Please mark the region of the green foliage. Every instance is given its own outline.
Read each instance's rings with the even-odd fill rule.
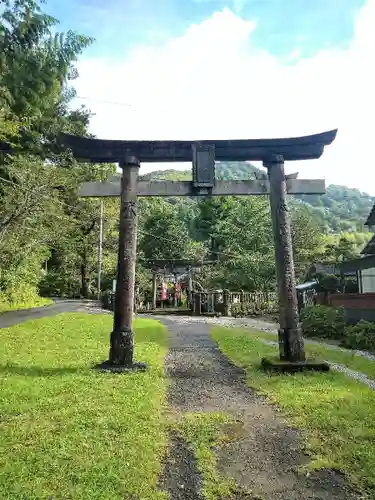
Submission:
[[[9,303],[14,303],[14,296],[18,294],[20,303],[35,303],[38,282],[44,278],[43,291],[51,295],[64,288],[61,282],[74,282],[81,273],[81,286],[86,280],[87,272],[83,272],[82,267],[88,268],[94,242],[86,229],[92,225],[92,202],[77,202],[77,183],[84,178],[80,169],[70,160],[63,155],[54,157],[53,164],[46,165],[44,159],[56,135],[62,131],[73,131],[84,134],[88,124],[88,112],[83,109],[72,111],[68,109],[68,102],[74,95],[68,83],[77,76],[74,64],[78,56],[92,40],[70,31],[65,34],[55,33],[56,20],[44,13],[34,0],[8,0],[0,15],[0,138],[10,143],[17,154],[10,158],[0,157],[0,291]],[[52,260],[52,269],[49,263],[48,271],[55,273],[57,256],[68,265],[61,267],[58,278],[54,284],[41,271],[47,259]],[[83,294],[88,295],[90,288],[86,286]],[[70,167],[69,174],[60,168]]]
[[[10,311],[34,308],[53,304],[53,300],[40,297],[36,288],[30,285],[21,283],[20,285],[6,290],[6,292],[0,292],[0,313]]]
[[[342,341],[342,345],[354,349],[360,349],[375,352],[375,323],[362,320],[355,325],[349,326],[346,327],[344,336]]]
[[[193,249],[189,235],[188,229],[181,218],[175,206],[162,201],[153,206],[152,212],[148,212],[147,216],[141,229],[141,238],[139,246],[140,250],[143,251],[145,259],[166,259],[189,258],[189,254],[192,254]]]
[[[53,32],[58,20],[42,12],[36,1],[30,0],[10,0],[0,14],[0,109],[6,112],[6,116],[19,122],[22,139],[18,145],[24,150],[39,152],[44,151],[43,138],[63,125],[64,116],[68,115],[67,102],[72,95],[67,86],[68,81],[76,76],[76,70],[72,65],[84,48],[91,43],[91,39],[70,31],[65,34]]]
[[[367,232],[368,233],[340,233],[335,235],[327,236],[326,241],[325,248],[322,256],[325,263],[339,264],[344,261],[356,258],[360,256],[360,253],[371,237],[371,233]]]
[[[363,193],[358,190],[336,185],[328,185],[325,195],[301,195],[296,197],[312,207],[312,215],[317,218],[320,218],[326,229],[334,232],[357,231],[364,231],[364,224],[375,201],[375,198]]]
[[[305,337],[319,338],[338,339],[343,338],[345,327],[345,316],[343,308],[334,308],[321,305],[310,307],[302,310],[301,315],[302,332]]]
[[[340,281],[338,277],[332,274],[324,274],[317,277],[319,286],[318,289],[319,291],[328,292],[337,292],[340,287]]]
[[[303,335],[308,338],[318,338],[339,340],[343,346],[353,349],[360,349],[368,351],[375,352],[375,323],[369,322],[362,320],[355,325],[346,326],[344,308],[335,308],[319,305],[318,306],[310,307],[302,310],[301,315],[301,319]]]

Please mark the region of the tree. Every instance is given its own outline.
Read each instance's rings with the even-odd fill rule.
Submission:
[[[144,220],[141,219],[139,248],[144,254],[145,260],[160,259],[178,259],[199,257],[202,252],[200,245],[192,242],[189,233],[188,228],[181,218],[179,213],[175,206],[161,200],[154,203],[151,201],[144,203],[141,207],[141,212],[144,212],[146,206],[152,209]]]
[[[292,236],[296,278],[297,282],[305,277],[306,271],[314,261],[320,260],[324,250],[324,245],[325,241],[318,221],[311,216],[311,210],[307,207],[301,204],[295,204],[291,203],[291,222]]]
[[[1,292],[6,299],[17,294],[21,297],[23,289],[30,287],[29,303],[36,297],[36,287],[43,273],[40,268],[50,253],[56,254],[58,245],[73,223],[73,218],[82,214],[71,214],[66,208],[70,200],[64,199],[63,191],[55,188],[65,186],[67,181],[59,167],[68,166],[72,173],[73,162],[63,155],[56,156],[54,163],[48,165],[43,161],[50,150],[50,140],[63,130],[86,130],[88,123],[89,112],[83,109],[71,112],[66,105],[74,94],[68,84],[77,75],[73,65],[78,55],[92,40],[73,32],[54,35],[53,29],[57,21],[42,11],[34,0],[15,0],[5,2],[5,8],[0,15],[0,140],[9,143],[16,154],[11,157],[4,155],[0,157],[0,198]],[[83,225],[84,221],[75,221]]]
[[[341,262],[359,257],[362,250],[371,237],[371,233],[340,233],[337,235],[332,235],[331,237],[327,237],[323,257],[326,262],[337,264],[341,263]]]
[[[14,0],[6,2],[6,6],[0,17],[0,109],[5,120],[9,118],[19,125],[19,136],[15,142],[18,150],[43,154],[46,148],[45,138],[63,129],[69,115],[67,104],[74,95],[74,91],[67,84],[78,75],[73,65],[80,53],[91,43],[92,39],[71,31],[65,34],[59,33],[54,34],[52,30],[58,21],[43,12],[35,0]],[[5,131],[10,139],[14,139],[12,130]]]

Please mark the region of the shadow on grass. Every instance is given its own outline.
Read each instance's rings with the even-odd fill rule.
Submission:
[[[57,367],[55,368],[51,367],[29,366],[23,366],[8,364],[6,365],[0,365],[0,373],[3,374],[17,375],[29,377],[43,377],[58,376],[74,374],[87,374],[90,367]]]

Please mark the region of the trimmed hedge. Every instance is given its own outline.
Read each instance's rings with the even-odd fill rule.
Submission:
[[[301,313],[301,324],[304,337],[309,338],[315,338],[339,340],[341,345],[347,348],[358,349],[375,352],[375,323],[368,322],[363,320],[353,326],[346,326],[345,321],[344,308],[334,308],[321,305],[305,308]]]
[[[231,304],[231,316],[236,317],[259,316],[259,315],[270,314],[270,315],[278,313],[278,306],[276,302],[272,301],[266,302],[257,304],[253,302],[247,303],[235,303]]]
[[[342,344],[345,347],[375,352],[375,323],[369,322],[362,320],[355,325],[346,327],[345,334]]]
[[[301,311],[301,323],[303,335],[306,337],[334,339],[342,339],[344,335],[345,325],[345,313],[343,308],[334,308],[322,305],[316,305],[318,306],[309,307]]]

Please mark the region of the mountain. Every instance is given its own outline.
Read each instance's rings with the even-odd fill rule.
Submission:
[[[348,188],[344,186],[336,185],[332,184],[328,186],[324,195],[297,195],[293,197],[306,205],[310,210],[312,216],[319,222],[326,232],[355,231],[362,231],[366,230],[364,224],[375,202],[375,198],[356,189]],[[226,180],[243,180],[254,179],[256,173],[262,172],[262,170],[247,162],[218,162],[216,165],[216,178]],[[146,180],[157,179],[180,180],[191,180],[191,170],[180,170],[169,169],[167,170],[157,170],[141,177]]]

